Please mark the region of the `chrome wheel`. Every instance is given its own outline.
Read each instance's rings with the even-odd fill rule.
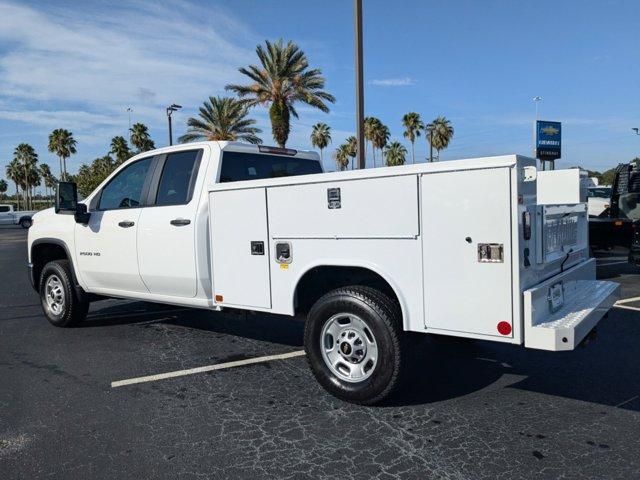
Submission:
[[[375,337],[366,322],[356,315],[344,313],[332,316],[323,327],[320,341],[323,360],[328,368],[340,379],[349,382],[360,382],[370,377],[374,371],[378,361],[378,349]]]
[[[50,275],[46,282],[44,294],[47,308],[51,314],[58,316],[64,312],[65,306],[65,295],[64,288],[62,283],[57,275]]]

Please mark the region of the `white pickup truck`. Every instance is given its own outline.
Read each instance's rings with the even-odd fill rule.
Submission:
[[[227,142],[203,142],[164,148],[140,154],[121,166],[82,202],[78,202],[74,184],[60,183],[55,208],[36,214],[28,243],[30,276],[51,324],[70,327],[85,318],[90,301],[103,297],[125,298],[215,310],[230,308],[306,317],[304,341],[309,364],[318,381],[332,394],[354,403],[373,404],[388,396],[397,385],[406,348],[406,331],[481,339],[553,351],[572,350],[588,336],[616,299],[617,283],[595,280],[595,261],[588,258],[587,210],[578,170],[559,179],[567,188],[544,190],[533,159],[513,155],[323,174],[317,153]]]
[[[32,221],[32,216],[37,212],[33,211],[15,211],[13,205],[7,204],[0,204],[0,225],[19,225],[25,229],[30,228]]]

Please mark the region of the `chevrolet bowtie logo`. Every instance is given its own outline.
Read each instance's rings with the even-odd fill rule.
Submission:
[[[556,128],[552,126],[547,126],[543,128],[540,131],[546,135],[553,136],[558,134],[559,132],[560,131]]]

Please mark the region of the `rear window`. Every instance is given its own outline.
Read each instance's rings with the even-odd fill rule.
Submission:
[[[9,212],[10,210],[9,206],[0,206],[0,212]]]
[[[220,182],[231,182],[258,179],[273,178],[322,173],[321,167],[319,161],[291,157],[240,152],[224,152],[222,159],[222,165],[221,169]]]

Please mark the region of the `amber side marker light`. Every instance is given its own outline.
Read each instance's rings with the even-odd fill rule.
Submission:
[[[223,296],[221,295],[216,294],[215,297],[215,301],[218,302],[223,302]]]
[[[615,222],[614,220],[614,225],[619,227],[623,225],[623,222],[620,220],[616,220]]]

